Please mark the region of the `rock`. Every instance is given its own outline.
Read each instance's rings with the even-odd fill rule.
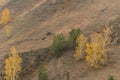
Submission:
[[[47,32],[47,35],[51,35],[53,33],[51,32]]]
[[[116,39],[113,39],[112,45],[117,45],[118,43],[118,38],[114,38]]]
[[[106,7],[102,9],[101,12],[105,12],[107,9],[107,7]]]
[[[45,40],[46,38],[47,37],[43,37],[42,40]]]

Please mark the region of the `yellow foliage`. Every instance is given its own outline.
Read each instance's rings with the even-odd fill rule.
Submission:
[[[86,41],[87,41],[85,36],[82,34],[80,34],[77,38],[76,43],[78,44],[75,50],[75,52],[74,56],[76,60],[79,60],[84,58],[85,57],[85,53],[84,53]]]
[[[11,27],[7,25],[6,24],[5,31],[6,34],[9,38],[11,31]]]
[[[87,47],[86,52],[87,53],[86,60],[90,66],[95,68],[99,68],[101,64],[103,65],[105,63],[106,59],[106,52],[105,54],[101,46],[102,45],[100,45],[96,43],[89,43],[91,44],[87,43],[86,46]]]
[[[2,11],[1,16],[0,24],[5,24],[9,22],[10,20],[10,10],[7,8],[6,8]]]
[[[5,79],[8,80],[16,80],[18,77],[18,75],[21,70],[21,61],[22,61],[20,57],[17,52],[16,48],[14,46],[10,48],[10,53],[11,51],[12,55],[8,57],[5,61],[5,75],[6,73]]]
[[[97,32],[94,33],[90,36],[91,40],[90,38],[92,44],[93,43],[95,42],[96,43],[102,44],[103,37],[102,34],[96,33]]]
[[[111,32],[110,28],[111,29],[110,27],[106,27],[103,31],[103,47],[105,48],[106,45],[110,43],[110,38]]]
[[[5,76],[5,78],[6,80],[10,80],[12,76],[12,73],[11,66],[12,68],[11,63],[12,62],[11,58],[9,58],[5,60],[5,65],[6,63],[5,70],[6,68],[5,73],[7,76]]]
[[[99,65],[104,65],[107,60],[107,55],[105,49],[103,47],[103,40],[104,38],[101,34],[95,33],[91,36],[91,42],[86,44],[86,51],[87,57],[86,55],[86,60],[89,65],[94,68],[98,68],[101,66]]]

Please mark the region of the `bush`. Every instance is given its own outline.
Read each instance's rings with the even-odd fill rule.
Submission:
[[[80,35],[81,31],[79,28],[77,29],[72,29],[69,33],[67,43],[68,41],[68,46],[74,48],[75,48],[77,44],[76,41],[77,37]]]
[[[86,44],[86,51],[87,57],[86,55],[86,60],[91,67],[96,68],[100,68],[101,65],[104,65],[107,60],[107,55],[105,49],[103,47],[103,38],[101,34],[94,33],[96,34],[93,34],[91,38],[91,42]]]
[[[85,46],[87,41],[86,37],[82,34],[80,34],[77,38],[76,43],[78,44],[75,50],[74,56],[76,60],[84,59],[85,57]]]
[[[95,43],[89,43],[91,44],[87,43],[86,48],[87,46],[86,53],[87,53],[86,60],[88,64],[92,67],[98,69],[96,68],[100,68],[100,66],[102,63],[103,60],[104,62],[104,56],[103,58],[104,54],[103,56],[103,50],[99,44]]]
[[[67,80],[70,80],[70,73],[68,71],[66,75]]]
[[[64,35],[62,34],[59,35],[54,37],[52,45],[50,47],[50,52],[52,56],[58,57],[62,56],[63,53],[62,53],[65,49],[69,47],[74,48],[75,48],[77,44],[76,41],[77,38],[80,34],[80,29],[72,29],[69,33],[67,41]]]
[[[66,45],[66,40],[64,35],[62,34],[59,35],[54,37],[54,39],[52,45],[50,47],[50,54],[51,52],[52,56],[59,57],[63,54],[62,52],[64,51],[67,46]]]
[[[39,68],[39,80],[49,80],[48,77],[47,73],[45,71],[43,63],[40,63]]]
[[[114,80],[114,77],[113,76],[109,76],[108,79],[109,80]]]

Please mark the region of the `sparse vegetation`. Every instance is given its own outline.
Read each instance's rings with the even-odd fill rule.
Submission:
[[[80,29],[72,29],[69,33],[68,39],[67,40],[63,34],[61,34],[59,35],[54,38],[52,46],[50,48],[50,52],[51,52],[53,56],[59,57],[64,53],[62,53],[65,49],[66,48],[71,46],[74,49],[76,47],[74,56],[76,60],[85,59],[85,57],[87,62],[91,67],[96,68],[100,68],[100,66],[105,64],[107,60],[106,46],[109,41],[110,37],[109,38],[110,32],[111,32],[109,28],[105,28],[103,31],[103,33],[96,33],[92,34],[90,38],[90,42],[87,42],[87,38],[82,34],[80,34]],[[75,41],[76,39],[76,43]]]
[[[81,31],[79,30],[81,29],[73,29],[69,32],[68,39],[62,34],[58,35],[54,37],[53,43],[50,47],[50,52],[53,56],[58,57],[60,57],[63,53],[61,52],[65,51],[66,48],[70,47],[74,49],[77,44],[76,41],[77,37],[79,36]]]
[[[10,17],[10,10],[7,8],[6,8],[2,11],[1,16],[0,24],[5,24],[9,22],[11,18]]]
[[[108,75],[108,80],[114,80],[114,76],[110,75],[109,77]]]
[[[99,68],[100,67],[100,63],[101,65],[103,60],[104,62],[104,58],[101,56],[104,56],[103,51],[103,50],[100,44],[94,43],[89,43],[91,44],[87,43],[86,46],[87,47],[86,52],[87,53],[86,60],[89,65],[94,68]]]
[[[11,26],[6,25],[5,30],[6,35],[9,37],[11,32]]]
[[[65,50],[66,46],[66,40],[64,35],[62,34],[59,35],[54,37],[54,39],[52,45],[50,47],[50,52],[52,55],[56,57],[60,57],[63,53],[61,53]]]
[[[20,56],[19,56],[15,47],[14,46],[10,48],[10,50],[12,54],[12,55],[8,57],[5,61],[5,73],[6,77],[5,75],[5,80],[16,80],[20,77],[18,76],[20,71],[21,71],[21,61],[22,61]]]
[[[48,79],[57,80],[85,80],[83,79],[90,80],[114,80],[119,79],[119,75],[120,73],[119,69],[120,53],[119,55],[120,49],[120,19],[119,0],[113,1],[115,0],[1,0],[0,3],[0,45],[1,43],[0,49],[1,53],[0,60],[0,80],[33,80],[37,78],[39,80],[50,80]],[[55,34],[52,45],[51,45],[51,40]],[[104,25],[109,25],[103,31]],[[1,1],[6,2],[1,5]],[[39,67],[39,64],[42,60],[45,64],[41,62]],[[65,33],[60,35],[59,33]],[[112,29],[112,34],[110,33]],[[113,74],[113,76],[108,74]],[[111,28],[108,27],[111,26]]]
[[[85,57],[85,45],[87,41],[86,37],[82,34],[81,34],[77,37],[76,44],[77,42],[77,46],[75,50],[74,56],[76,60],[84,59]]]
[[[92,34],[91,38],[90,41],[91,39],[90,43],[87,43],[86,46],[86,54],[87,52],[86,60],[90,66],[96,68],[100,68],[100,65],[104,65],[106,63],[107,59],[107,55],[106,48],[105,48],[109,41],[110,37],[109,38],[111,31],[110,32],[110,28],[107,27],[107,29],[106,27],[103,31],[103,33],[99,34],[101,33],[96,33]]]
[[[46,73],[44,68],[44,64],[41,62],[39,66],[39,80],[49,80],[48,77],[47,73]]]
[[[68,46],[74,48],[75,48],[77,44],[76,41],[77,37],[80,35],[81,31],[78,27],[77,29],[72,29],[69,33],[67,43],[68,41]]]
[[[105,48],[109,43],[110,45],[110,39],[111,41],[110,34],[111,36],[111,31],[110,27],[105,27],[105,29],[104,29],[102,34],[103,36],[103,40],[102,38],[103,44],[103,48]]]
[[[70,73],[68,71],[66,75],[67,79],[68,80],[70,80]]]
[[[73,29],[69,32],[68,39],[66,39],[66,37],[62,34],[59,35],[54,37],[53,43],[50,47],[50,52],[53,56],[58,57],[59,57],[64,53],[62,53],[65,49],[69,47],[74,48],[77,46],[76,40],[78,36],[79,36],[81,31],[79,30],[81,29]]]

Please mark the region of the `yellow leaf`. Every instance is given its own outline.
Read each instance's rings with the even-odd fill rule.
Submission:
[[[5,24],[9,22],[10,20],[10,10],[7,8],[6,8],[2,11],[1,16],[0,24]]]

